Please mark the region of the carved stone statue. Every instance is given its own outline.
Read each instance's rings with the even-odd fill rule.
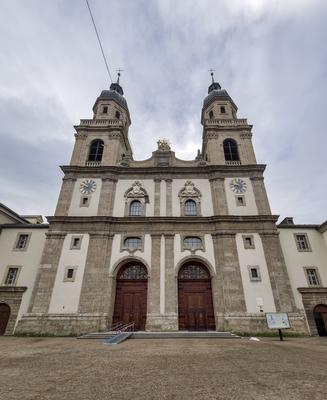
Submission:
[[[171,150],[169,141],[166,139],[159,139],[157,143],[158,147],[158,150],[163,151],[169,151]]]

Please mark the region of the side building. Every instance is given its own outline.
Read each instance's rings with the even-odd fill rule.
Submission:
[[[28,310],[29,305],[41,259],[48,228],[48,224],[43,224],[42,216],[20,216],[11,209],[0,203],[0,335],[14,333],[17,323]]]

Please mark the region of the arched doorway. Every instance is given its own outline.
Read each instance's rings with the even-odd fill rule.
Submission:
[[[113,320],[113,325],[121,322],[125,324],[132,322],[134,322],[134,330],[145,330],[147,306],[147,271],[144,265],[138,262],[130,262],[126,264],[119,270],[116,281],[116,293]]]
[[[7,325],[10,317],[10,308],[8,304],[4,303],[0,303],[0,335],[4,335],[6,330]]]
[[[315,307],[313,312],[316,325],[319,336],[327,336],[327,306],[325,305],[320,304]]]
[[[212,296],[211,280],[209,272],[205,266],[198,262],[190,262],[181,267],[178,277],[178,301],[179,323],[179,330],[185,330],[198,331],[215,330],[215,323]]]

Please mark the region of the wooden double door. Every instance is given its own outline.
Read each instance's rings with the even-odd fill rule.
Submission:
[[[117,280],[116,289],[116,295],[113,319],[113,324],[116,324],[120,322],[126,324],[134,322],[134,330],[145,330],[147,306],[147,280]]]
[[[205,279],[203,280],[191,280],[187,281],[179,280],[178,285],[179,330],[200,331],[215,330],[215,323],[212,299],[211,280],[209,279]]]

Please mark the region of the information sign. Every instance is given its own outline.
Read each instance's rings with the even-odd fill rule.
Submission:
[[[289,320],[288,318],[288,314],[286,313],[266,313],[266,318],[268,326],[268,328],[273,329],[285,329],[290,328]]]

